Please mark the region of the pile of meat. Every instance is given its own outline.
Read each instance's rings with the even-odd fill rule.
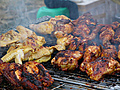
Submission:
[[[6,55],[0,59],[4,62],[14,61],[17,63],[22,64],[22,61],[31,60],[29,61],[33,60],[40,63],[42,62],[46,62],[51,59],[51,64],[55,67],[59,68],[59,70],[68,71],[73,71],[78,68],[79,68],[80,71],[85,72],[90,76],[90,78],[97,81],[101,79],[104,75],[108,75],[118,73],[120,73],[120,44],[119,46],[120,40],[120,23],[116,21],[111,24],[98,24],[97,22],[90,13],[85,13],[77,19],[73,21],[71,20],[67,17],[63,15],[52,18],[48,21],[43,22],[38,24],[31,24],[29,27],[30,29],[20,26],[17,27],[17,32],[11,30],[5,34],[0,35],[0,46],[3,47],[9,46],[10,47]],[[46,47],[44,45],[46,42],[44,37],[35,35],[35,32],[39,33],[42,35],[49,35],[51,39],[52,38],[56,38],[51,41],[51,43],[56,42],[54,45]],[[59,51],[58,52],[55,57],[51,58],[51,54],[55,51]],[[81,62],[80,64],[78,63]]]
[[[45,88],[51,85],[52,85],[53,81],[54,81],[46,68],[41,64],[33,61],[33,62],[31,61],[27,62],[24,64],[23,65],[15,63],[10,63],[2,62],[2,60],[0,60],[0,84],[5,80],[13,86],[13,90],[25,90],[23,89],[32,90],[42,90],[47,89]]]
[[[119,47],[120,39],[120,23],[116,21],[111,24],[98,24],[97,22],[90,13],[85,13],[77,19],[73,21],[70,21],[72,20],[65,18],[60,19],[62,20],[57,20],[56,24],[55,22],[54,24],[52,20],[49,20],[54,27],[54,30],[51,30],[51,35],[53,35],[56,39],[57,37],[57,45],[61,45],[66,48],[62,48],[51,61],[51,64],[55,67],[59,68],[59,70],[68,71],[73,71],[77,68],[79,68],[82,72],[86,72],[90,77],[92,79],[97,81],[104,77],[102,76],[118,73],[120,73],[120,65],[119,61],[120,57],[120,45]],[[34,24],[30,25],[30,28],[33,29],[38,32],[39,31],[41,31],[42,30],[38,28],[40,24],[36,25],[32,25]],[[79,64],[78,66],[78,62],[81,62],[80,66]],[[43,33],[46,34],[48,33]]]

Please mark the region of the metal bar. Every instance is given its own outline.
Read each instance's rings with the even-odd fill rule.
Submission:
[[[64,83],[60,85],[50,90],[54,90],[59,88],[65,85]]]
[[[69,79],[63,79],[52,77],[53,79],[57,81],[61,81],[67,83],[75,84],[78,85],[82,85],[82,86],[94,88],[104,90],[108,90],[111,89],[107,86],[99,85],[95,84],[97,85],[93,85],[93,83],[90,83],[82,81],[75,80]]]

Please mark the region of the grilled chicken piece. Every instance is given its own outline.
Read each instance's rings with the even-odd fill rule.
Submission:
[[[78,19],[73,21],[73,22],[75,25],[75,27],[73,33],[74,36],[79,36],[80,37],[81,36],[86,39],[90,40],[94,39],[99,31],[99,29],[100,28],[96,27],[97,23],[95,19],[91,17],[93,16],[89,13],[86,13],[84,14],[78,18]]]
[[[98,58],[95,60],[91,62],[87,63],[86,64],[86,72],[90,77],[93,81],[94,80],[98,81],[102,78],[103,78],[104,75],[109,75],[115,72],[120,70],[120,63],[112,58],[108,58],[110,59],[103,57],[99,57],[101,58]]]
[[[30,29],[32,29],[37,32],[41,34],[50,34],[54,31],[61,31],[64,33],[69,33],[73,30],[73,26],[71,22],[70,24],[71,20],[69,18],[63,15],[59,16],[55,16],[55,18],[52,18],[48,21],[43,22],[38,24],[32,24],[28,27],[30,27]],[[60,34],[57,32],[54,34],[57,36],[56,34],[58,34],[56,33]],[[63,30],[64,28],[64,32]],[[55,27],[57,28],[54,28]]]
[[[84,59],[80,66],[80,70],[84,72],[86,69],[86,64],[92,61],[93,61],[100,56],[101,52],[101,50],[100,46],[89,46],[89,47],[85,49],[85,52],[83,58]]]
[[[7,63],[0,61],[1,62],[3,63],[0,63],[0,76],[2,73],[2,80],[4,76],[5,80],[9,81],[7,82],[9,83],[13,86],[15,90],[25,90],[23,89],[27,90],[25,89],[33,90],[37,90],[41,89],[40,90],[44,89],[52,84],[53,82],[54,81],[49,73],[42,64],[35,62],[30,61],[25,63],[26,64],[21,65],[16,63]],[[2,81],[1,79],[0,81]]]
[[[24,27],[20,25],[16,27],[17,31],[18,31],[20,36],[20,40],[22,41],[28,37],[29,37],[33,34],[36,34],[34,32],[29,29]]]
[[[51,18],[49,21],[53,23],[54,25],[58,22],[56,21],[62,20],[66,19],[64,20],[70,20],[71,22],[71,19],[64,15],[57,15],[59,16],[55,16],[55,18]]]
[[[67,47],[70,43],[70,42],[73,38],[73,36],[71,35],[64,35],[64,37],[60,38],[57,39],[57,45],[53,46],[55,48],[59,51],[61,50],[65,50],[66,49],[66,45]]]
[[[112,39],[113,38],[115,33],[113,29],[111,28],[113,27],[108,27],[107,29],[106,27],[106,31],[105,29],[101,34],[100,32],[100,36],[99,36],[102,41],[103,39],[103,44],[106,48],[107,45],[111,45],[110,39],[111,41]]]
[[[54,81],[49,73],[47,69],[45,69],[45,68],[42,64],[32,61],[28,61],[30,62],[25,62],[27,63],[23,64],[23,74],[22,72],[23,78],[21,82],[22,86],[26,88],[26,89],[33,90],[45,89],[45,87],[47,87],[51,85],[52,85],[53,81]]]
[[[20,64],[12,63],[4,63],[4,62],[0,64],[0,71],[3,76],[5,79],[6,81],[7,79],[8,83],[9,83],[15,88],[13,89],[17,88],[19,90],[23,90],[23,88],[20,84],[21,80],[22,80],[22,76],[20,75],[22,75],[22,71],[21,66]]]
[[[53,53],[53,49],[55,48],[47,47],[40,46],[42,47],[37,48],[34,50],[30,47],[24,46],[23,47],[19,47],[15,49],[11,49],[11,51],[9,51],[6,55],[1,58],[2,61],[5,62],[9,62],[13,60],[15,60],[15,64],[16,63],[22,64],[22,61],[31,60],[36,60],[36,61],[41,63],[42,62],[46,62],[51,59],[51,54]]]
[[[1,58],[2,61],[4,62],[8,62],[14,59],[15,59],[15,62],[21,64],[22,64],[22,60],[24,59],[24,54],[29,53],[27,52],[34,50],[32,48],[28,47],[19,47],[19,48],[9,51],[6,55]]]
[[[70,50],[74,50],[78,49],[79,50],[78,48],[80,44],[81,46],[81,38],[79,37],[74,37],[74,38],[70,40],[70,44],[68,49]]]
[[[32,24],[29,26],[30,28],[31,29],[38,33],[43,34],[51,34],[52,31],[54,31],[54,26],[50,21],[46,21],[38,24]]]
[[[74,27],[74,26],[70,20],[68,19],[60,19],[62,20],[58,20],[54,26],[54,30],[55,29],[53,33],[56,38],[60,38],[64,36],[66,34],[68,34],[72,32]]]
[[[79,51],[65,50],[66,51],[62,51],[58,52],[56,56],[51,60],[51,64],[56,67],[63,71],[74,71],[78,66],[78,59],[79,61],[82,57],[83,55],[84,54]]]
[[[0,47],[6,47],[6,46],[19,41],[20,39],[20,35],[16,32],[12,30],[11,30],[6,33],[1,35],[0,38]]]

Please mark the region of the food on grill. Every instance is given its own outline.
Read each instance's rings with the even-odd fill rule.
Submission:
[[[119,42],[119,30],[118,29],[120,25],[120,23],[116,21],[116,22],[111,23],[113,24],[108,24],[102,25],[101,29],[100,30],[100,35],[99,36],[100,38],[103,42],[103,44],[106,48],[110,46],[108,45],[111,45],[113,43],[114,45],[115,42]]]
[[[54,26],[51,22],[47,21],[37,24],[32,24],[28,27],[30,27],[30,29],[32,29],[37,32],[43,34],[51,34],[52,31],[54,31]]]
[[[32,89],[32,90],[36,89],[36,90],[40,89],[44,89],[44,87],[48,87],[48,86],[52,85],[53,81],[54,81],[48,71],[49,70],[46,70],[44,66],[41,64],[36,62],[28,61],[30,62],[25,62],[27,63],[23,64],[23,74],[22,72],[23,78],[21,82],[22,86],[26,88],[27,89]]]
[[[4,47],[8,45],[16,42],[20,40],[19,37],[20,39],[20,35],[16,32],[12,30],[11,30],[7,32],[6,33],[1,35],[0,38],[0,47]]]
[[[89,46],[89,47],[85,49],[85,51],[83,59],[84,59],[80,66],[80,70],[83,71],[87,70],[86,69],[86,64],[93,61],[99,57],[101,53],[101,49],[100,46]]]
[[[73,35],[76,36],[84,38],[91,40],[95,38],[97,33],[99,30],[98,28],[95,28],[97,24],[96,20],[93,18],[92,19],[92,15],[89,13],[85,13],[85,14],[81,16],[76,20],[73,21],[73,22],[75,25],[74,32],[73,30]]]
[[[1,63],[0,66],[0,72],[3,76],[5,79],[6,80],[13,86],[14,86],[14,89],[18,89],[21,90],[25,89],[34,90],[44,89],[49,86],[52,85],[53,81],[54,81],[49,73],[42,64],[32,61],[29,61],[22,65],[15,63]]]
[[[111,28],[113,27],[107,27],[109,28],[105,28],[107,29],[103,31],[100,33],[100,39],[102,39],[104,47],[105,46],[110,45],[110,43],[111,45],[110,40],[112,40],[112,38],[113,38],[115,33],[113,29]]]
[[[37,47],[35,51],[32,51],[34,50],[30,47],[25,46],[23,47],[19,47],[13,50],[9,51],[6,55],[1,58],[3,61],[4,62],[9,62],[13,60],[15,60],[16,63],[22,64],[22,61],[31,60],[36,60],[40,62],[45,62],[49,60],[50,60],[50,59],[52,52],[49,50],[52,50],[47,47],[48,48],[46,48],[42,46],[38,48]]]
[[[69,48],[67,49],[72,50],[76,50],[77,48],[80,48],[78,47],[82,44],[81,39],[80,37],[75,37],[70,40]],[[81,51],[83,51],[82,49]],[[78,49],[78,50],[79,50],[80,49]]]
[[[67,49],[66,48],[66,45],[67,47],[70,43],[70,42],[73,38],[73,36],[71,35],[65,35],[62,37],[57,39],[57,45],[54,46],[58,51],[63,50]],[[58,46],[60,47],[57,47]]]
[[[73,23],[68,19],[63,19],[56,21],[56,24],[54,26],[54,32],[53,33],[56,38],[60,38],[64,36],[66,34],[68,34],[72,32],[74,27]]]
[[[15,59],[15,62],[21,64],[22,64],[22,60],[24,59],[24,55],[33,49],[29,47],[21,47],[10,51],[4,56],[0,59],[4,62],[9,62],[14,59]]]
[[[64,34],[67,34],[72,32],[73,30],[73,24],[72,24],[70,19],[67,17],[63,15],[59,16],[55,16],[55,18],[52,18],[48,21],[43,22],[38,24],[33,24],[29,25],[30,29],[31,29],[41,34],[51,34],[54,30],[54,35],[58,38],[62,37]]]
[[[90,13],[85,13],[77,19],[73,21],[71,20],[67,17],[63,15],[59,16],[55,16],[55,18],[52,18],[48,21],[43,22],[38,24],[31,24],[29,27],[33,30],[29,30],[29,29],[22,26],[17,26],[17,31],[11,30],[0,36],[0,47],[6,47],[8,46],[9,48],[6,55],[1,58],[3,62],[0,62],[4,65],[1,69],[0,76],[0,82],[2,82],[4,74],[2,74],[3,72],[2,68],[4,69],[6,65],[17,65],[21,67],[20,70],[23,70],[22,74],[22,78],[24,75],[24,79],[22,79],[20,84],[22,84],[23,88],[31,89],[30,88],[38,89],[38,87],[42,88],[41,85],[44,86],[48,86],[51,84],[50,82],[46,83],[46,80],[42,79],[45,85],[41,84],[38,80],[33,80],[28,79],[29,75],[34,77],[31,79],[39,79],[37,74],[35,78],[35,73],[33,74],[35,68],[37,71],[38,63],[34,63],[37,62],[42,63],[42,62],[46,62],[50,60],[53,67],[59,68],[59,70],[66,71],[73,71],[79,67],[79,68],[82,72],[86,72],[90,77],[92,79],[97,81],[101,79],[104,75],[108,75],[116,73],[120,73],[120,63],[119,65],[120,57],[120,23],[118,22],[114,22],[111,24],[98,24],[97,22]],[[37,32],[44,36],[46,35],[51,37],[55,39],[52,40],[48,42],[51,42],[49,45],[45,44],[46,42],[44,37],[36,35],[35,31],[36,32]],[[17,64],[5,63],[6,62],[11,62],[13,61],[17,62],[15,63]],[[28,61],[28,62],[22,65],[23,61]],[[29,62],[29,60],[34,60],[35,62]],[[43,67],[43,71],[48,72]],[[11,72],[12,71],[6,70],[7,72]],[[54,42],[55,43],[51,45],[52,42]],[[42,66],[40,63],[40,67]],[[17,66],[16,68],[13,68],[16,70]],[[51,82],[53,82],[52,80],[51,78]],[[31,31],[34,30],[35,32]],[[36,84],[39,83],[39,85]],[[54,51],[54,56],[53,54]],[[41,81],[41,76],[40,78]],[[49,78],[44,78],[47,79]]]
[[[56,67],[57,67],[61,70],[66,71],[71,71],[75,70],[78,66],[78,59],[79,61],[82,57],[83,55],[84,54],[79,51],[67,50],[65,50],[63,51],[58,52],[56,56],[51,60],[51,64]]]
[[[40,62],[44,62],[50,60],[50,59],[52,52],[50,52],[49,48],[46,48],[42,46],[42,45],[46,43],[45,38],[41,36],[38,36],[35,34],[36,33],[22,26],[17,26],[17,29],[19,33],[16,32],[12,30],[7,32],[6,34],[5,32],[5,36],[7,34],[8,36],[8,32],[13,32],[16,34],[11,33],[13,34],[9,33],[9,34],[16,38],[17,36],[18,38],[16,39],[20,39],[18,41],[14,41],[14,43],[11,43],[9,44],[10,48],[8,50],[6,55],[1,58],[4,61],[2,62],[7,62],[15,60],[16,63],[22,64],[22,61],[31,60],[35,60],[35,59]],[[9,36],[8,40],[10,38]],[[7,38],[6,36],[5,38]]]
[[[119,62],[113,59],[114,58],[108,58],[110,59],[103,57],[99,57],[101,58],[98,58],[95,60],[88,63],[86,63],[86,72],[90,77],[93,81],[94,80],[98,81],[102,78],[103,78],[104,75],[109,75],[114,73],[115,72],[120,70],[120,66]]]

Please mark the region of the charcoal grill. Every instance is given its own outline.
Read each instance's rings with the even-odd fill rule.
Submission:
[[[76,71],[71,72],[67,72],[61,71],[55,68],[51,65],[50,61],[49,61],[45,63],[41,63],[46,67],[47,70],[48,68],[49,72],[54,80],[55,80],[53,84],[49,87],[48,86],[48,90],[84,90],[82,89],[87,90],[108,90],[112,89],[115,90],[113,89],[119,90],[120,88],[120,74],[111,75],[107,76],[102,80],[98,81],[91,80],[87,74],[83,72],[82,72],[78,69],[74,70]],[[0,84],[0,90],[11,90],[12,87],[6,82],[3,82],[1,86]],[[44,17],[43,17],[37,20],[37,22],[33,22],[37,24],[38,23],[49,20],[52,17],[46,16]],[[5,48],[0,47],[0,58],[5,54],[8,48],[5,47]],[[53,53],[52,57],[54,57],[56,53]],[[5,31],[1,33],[0,34],[0,35],[5,32],[7,32]],[[27,26],[26,26],[27,28],[29,27]],[[49,39],[48,42],[49,44]]]

